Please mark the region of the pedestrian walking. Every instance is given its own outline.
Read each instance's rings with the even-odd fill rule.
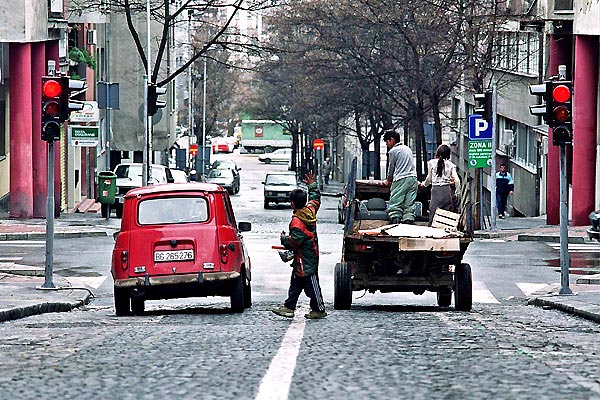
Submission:
[[[505,217],[505,213],[507,204],[508,196],[513,195],[514,191],[514,183],[513,179],[511,175],[507,170],[507,166],[504,162],[500,166],[500,170],[496,174],[496,200],[498,213],[498,217],[502,219]]]
[[[326,157],[324,161],[322,169],[322,172],[325,184],[329,185],[329,179],[332,169],[332,164],[329,157]]]
[[[319,254],[316,224],[317,220],[316,216],[320,206],[320,192],[313,174],[307,174],[302,181],[308,186],[308,203],[306,193],[300,189],[293,190],[290,195],[290,200],[293,213],[289,227],[289,234],[283,231],[280,237],[281,244],[287,249],[293,251],[292,271],[288,296],[283,305],[272,310],[275,314],[293,319],[299,297],[303,290],[310,299],[311,311],[304,316],[308,319],[319,319],[327,316],[319,282],[318,274]]]
[[[415,217],[415,207],[414,203],[417,195],[418,183],[412,150],[407,146],[399,143],[400,139],[399,134],[393,130],[388,130],[384,132],[383,139],[388,149],[388,162],[386,179],[383,184],[390,187],[390,198],[387,210],[388,217],[392,223],[396,223],[413,224]]]
[[[456,189],[460,188],[460,181],[455,164],[449,160],[451,152],[449,146],[442,144],[436,149],[435,157],[427,162],[428,174],[425,181],[419,184],[426,187],[431,185],[431,198],[429,206],[429,224],[431,225],[436,209],[440,208],[448,211],[457,212],[458,205],[455,202],[455,193]]]

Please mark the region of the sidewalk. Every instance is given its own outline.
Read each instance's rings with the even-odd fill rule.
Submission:
[[[25,266],[3,261],[0,252],[0,322],[47,312],[68,311],[88,303],[91,297],[89,290],[70,287],[67,281],[57,276],[52,277],[57,290],[38,290],[44,282],[44,266]],[[576,283],[570,286],[575,295],[558,295],[559,285],[551,285],[531,295],[528,304],[556,309],[600,323],[600,275],[590,275],[577,278]],[[484,230],[475,232],[476,239],[500,239],[510,241],[534,241],[559,242],[559,226],[546,226],[544,217],[526,218],[509,218],[497,220],[497,227],[496,231]],[[55,238],[75,238],[95,236],[108,236],[120,228],[120,219],[105,219],[94,213],[79,213],[75,214],[64,214],[55,221]],[[46,221],[42,219],[21,220],[9,219],[0,213],[0,242],[22,240],[45,240]],[[574,244],[591,243],[587,238],[586,227],[569,227],[569,242]],[[343,191],[344,183],[331,181],[323,187],[322,195],[335,196]]]

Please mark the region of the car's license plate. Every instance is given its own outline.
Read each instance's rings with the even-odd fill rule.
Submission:
[[[154,261],[158,262],[181,261],[194,260],[194,251],[190,249],[190,250],[161,251],[154,251]]]

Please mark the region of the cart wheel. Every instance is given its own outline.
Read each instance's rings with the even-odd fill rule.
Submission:
[[[352,301],[351,273],[351,269],[348,263],[343,262],[341,263],[337,263],[335,267],[334,284],[334,308],[340,310],[345,310],[350,309]]]
[[[472,308],[472,279],[471,268],[469,264],[463,263],[456,266],[455,275],[455,290],[454,294],[455,298],[455,308],[459,311],[470,311]]]
[[[440,289],[437,293],[437,304],[441,307],[449,307],[451,304],[452,294],[451,290],[445,289]]]

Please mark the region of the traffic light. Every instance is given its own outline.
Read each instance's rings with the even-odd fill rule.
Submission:
[[[48,142],[59,140],[62,121],[61,116],[63,112],[61,109],[62,105],[63,87],[61,82],[61,78],[50,76],[42,76],[42,116],[41,139]]]
[[[551,125],[552,115],[552,81],[547,81],[540,84],[529,85],[529,90],[531,95],[542,97],[543,103],[532,106],[529,106],[530,112],[531,114],[542,118],[547,125]]]
[[[61,79],[62,92],[61,95],[61,122],[69,120],[71,111],[75,111],[82,110],[84,105],[83,102],[72,101],[71,97],[76,95],[87,89],[87,82],[83,80],[76,80],[64,75]],[[76,91],[79,93],[72,93]]]
[[[166,88],[162,88],[153,83],[149,82],[148,85],[148,115],[151,116],[155,115],[158,111],[159,108],[165,108],[168,103],[164,100],[159,100],[158,96],[166,94],[167,90]]]
[[[475,114],[481,115],[484,120],[490,122],[492,119],[492,91],[487,91],[484,93],[480,93],[474,94],[474,99],[476,103],[474,110]]]
[[[552,129],[552,135],[553,145],[563,146],[566,145],[572,145],[573,136],[572,121],[572,82],[568,81],[551,81],[552,110],[550,126]]]

